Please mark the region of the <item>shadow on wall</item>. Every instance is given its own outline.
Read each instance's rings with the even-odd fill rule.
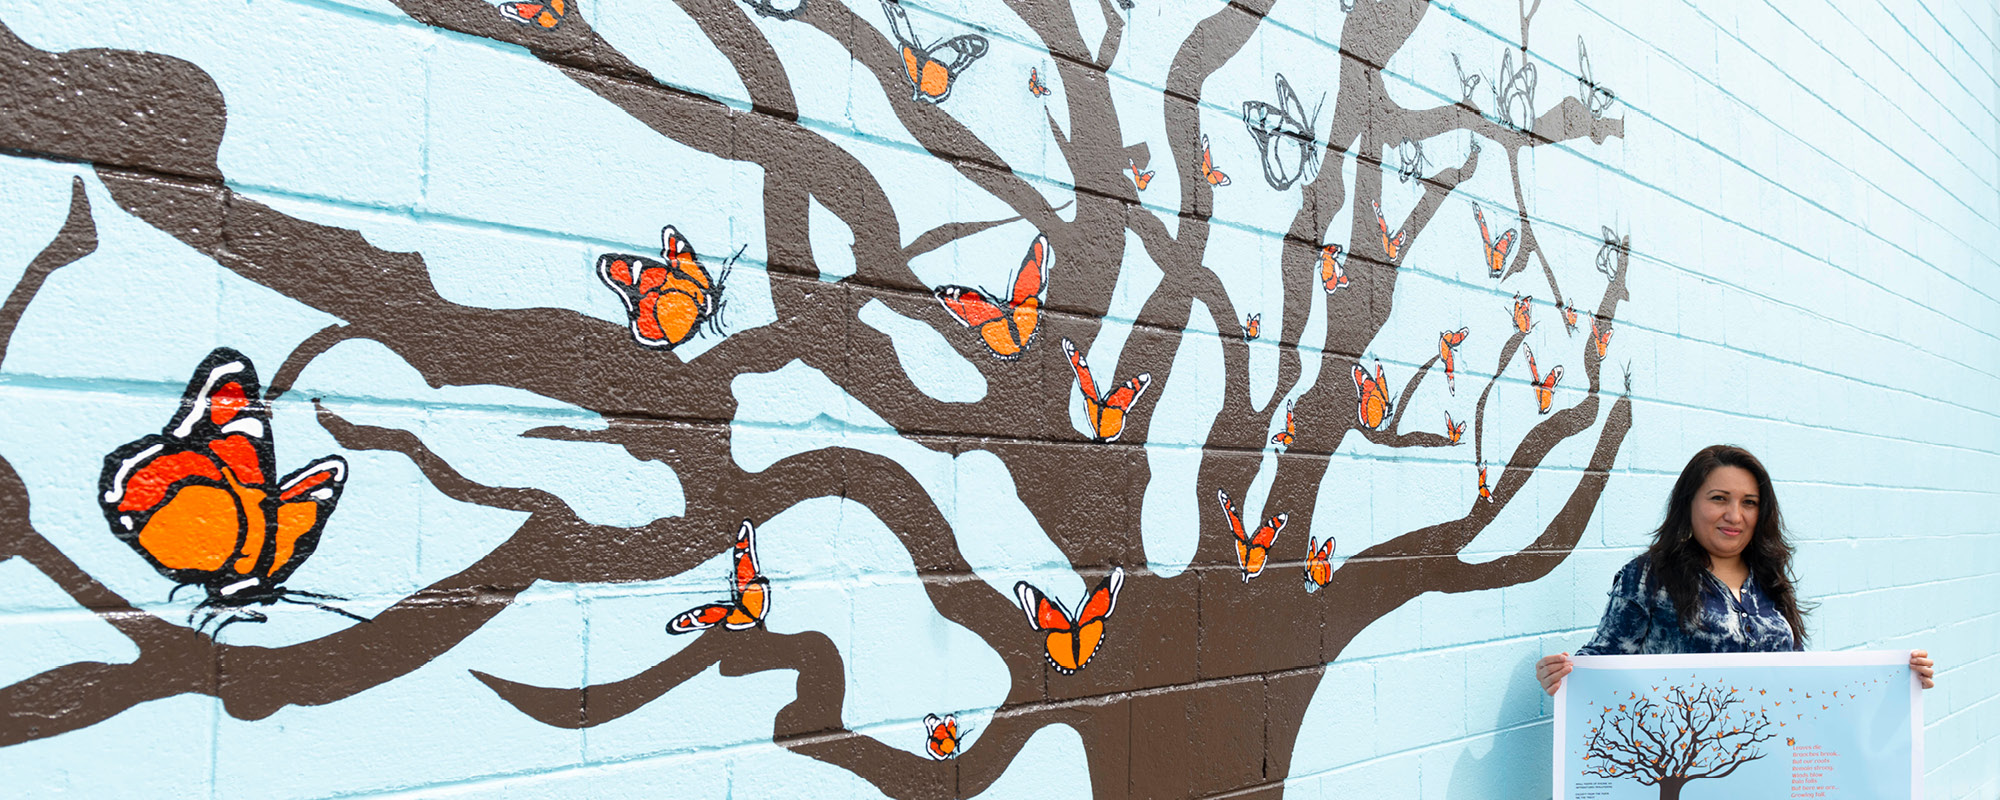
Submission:
[[[1509,728],[1510,721],[1519,717],[1506,711],[1520,706],[1542,708],[1542,693],[1531,677],[1537,655],[1529,653],[1505,666],[1503,675],[1519,676],[1520,680],[1507,680],[1499,718],[1481,729],[1499,731],[1470,742],[1462,749],[1451,771],[1449,787],[1444,797],[1452,798],[1493,797],[1518,798],[1551,798],[1551,719],[1545,710],[1530,723]]]

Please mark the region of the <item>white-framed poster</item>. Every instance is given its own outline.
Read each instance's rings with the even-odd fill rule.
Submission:
[[[1689,655],[1579,656],[1556,694],[1554,718],[1554,784],[1557,800],[1700,800],[1707,798],[1866,798],[1873,800],[1922,797],[1922,686],[1908,667],[1909,651]]]

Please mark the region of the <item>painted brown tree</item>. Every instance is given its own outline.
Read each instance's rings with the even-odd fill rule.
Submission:
[[[838,494],[866,506],[900,537],[938,613],[983,637],[1007,663],[1012,689],[977,741],[950,760],[932,761],[846,729],[841,654],[825,635],[713,630],[649,670],[611,685],[544,688],[479,677],[520,711],[556,727],[594,726],[632,712],[714,664],[726,675],[795,669],[799,695],[773,722],[778,745],[844,768],[896,798],[970,796],[994,783],[1037,729],[1066,723],[1083,737],[1096,796],[1171,797],[1280,791],[1303,716],[1325,666],[1373,622],[1425,592],[1465,593],[1531,582],[1557,567],[1578,542],[1633,420],[1628,388],[1606,407],[1603,339],[1594,336],[1573,354],[1585,387],[1534,425],[1511,452],[1488,454],[1486,406],[1527,337],[1513,332],[1493,367],[1460,365],[1487,378],[1473,419],[1476,462],[1493,466],[1490,501],[1475,499],[1458,518],[1403,533],[1352,555],[1311,596],[1289,580],[1242,581],[1232,538],[1207,523],[1191,568],[1171,579],[1147,572],[1139,531],[1099,520],[1136,519],[1149,474],[1143,448],[1151,406],[1135,405],[1118,442],[1089,443],[1069,427],[1072,382],[1054,342],[1067,338],[1087,353],[1110,304],[1128,230],[1166,277],[1138,314],[1122,361],[1152,371],[1155,393],[1176,379],[1167,369],[1196,301],[1228,332],[1244,317],[1206,266],[1214,189],[1199,176],[1203,83],[1252,39],[1276,0],[1221,5],[1180,47],[1161,94],[1169,137],[1163,165],[1126,143],[1106,74],[1127,29],[1115,2],[1103,0],[1104,37],[1086,44],[1067,2],[1009,0],[1052,55],[1071,129],[1046,121],[1077,184],[1070,221],[940,104],[913,96],[900,48],[843,4],[816,1],[780,18],[730,0],[676,0],[735,68],[752,101],[748,112],[666,85],[591,30],[587,5],[552,28],[510,22],[481,0],[397,0],[423,24],[519,46],[663,136],[714,156],[761,165],[775,324],[730,334],[700,359],[686,363],[634,345],[626,328],[555,308],[488,310],[440,298],[419,254],[380,251],[354,232],[302,221],[229,191],[215,159],[226,119],[224,97],[198,66],[166,56],[118,51],[39,52],[0,27],[7,94],[0,96],[0,147],[90,163],[118,206],[247,278],[343,321],[305,340],[272,375],[265,399],[283,397],[306,363],[340,342],[364,338],[386,346],[436,386],[510,385],[586,408],[613,420],[606,430],[537,429],[534,437],[612,443],[687,475],[686,516],[625,528],[587,524],[553,493],[472,482],[410,432],[354,425],[322,407],[319,420],[344,448],[404,453],[439,491],[457,500],[529,514],[521,528],[478,562],[333,635],[279,649],[229,645],[141,610],[90,577],[32,528],[22,480],[0,467],[0,558],[23,557],[140,647],[131,664],[71,663],[0,690],[0,747],[92,725],[138,703],[188,692],[213,695],[238,719],[261,719],[286,706],[330,704],[407,674],[466,639],[534,581],[630,582],[680,574],[731,548],[738,519],[763,520],[805,499]],[[731,379],[798,360],[822,372],[900,431],[939,450],[989,449],[1008,466],[1024,503],[1088,585],[1123,567],[1116,630],[1086,670],[1057,674],[1012,599],[974,578],[941,513],[901,465],[872,453],[836,447],[793,456],[753,474],[730,459]],[[995,359],[941,311],[909,260],[1002,221],[970,219],[905,237],[880,182],[838,145],[799,122],[792,82],[759,24],[808,25],[839,45],[875,82],[915,141],[1039,230],[1071,266],[1041,317],[1040,345],[1015,362]],[[1393,255],[1364,211],[1345,234],[1328,230],[1341,208],[1366,209],[1381,199],[1384,169],[1361,169],[1350,188],[1335,168],[1306,180],[1279,259],[1284,288],[1277,396],[1292,397],[1303,424],[1280,456],[1268,507],[1289,510],[1293,543],[1304,541],[1330,457],[1349,430],[1388,448],[1450,446],[1443,433],[1360,426],[1344,376],[1373,348],[1394,304],[1400,267],[1451,194],[1480,168],[1481,148],[1430,176]],[[1623,123],[1570,96],[1535,114],[1483,112],[1472,99],[1407,109],[1388,97],[1381,70],[1431,10],[1423,1],[1360,2],[1344,22],[1328,131],[1314,142],[1329,162],[1350,153],[1374,168],[1387,147],[1462,131],[1506,158],[1518,205],[1519,246],[1503,274],[1510,279],[1536,257],[1558,304],[1567,303],[1525,206],[1519,156],[1530,147],[1623,135]],[[909,383],[884,335],[856,318],[869,301],[935,324],[987,378],[992,391],[975,403],[934,403]],[[1206,438],[1197,493],[1248,486],[1281,403],[1259,411],[1249,401],[1249,345],[1224,337],[1225,405]],[[1595,446],[1566,500],[1528,547],[1471,564],[1458,556],[1523,489],[1555,446],[1597,427]],[[0,310],[0,348],[46,274],[90,251],[91,209],[79,191],[68,224]],[[853,277],[822,284],[807,234],[809,201],[822,203],[853,230]],[[1324,341],[1302,342],[1323,242],[1348,241],[1347,287],[1331,297]],[[1183,175],[1177,232],[1142,207],[1125,171],[1134,163]],[[1628,239],[1609,247],[1608,285],[1587,314],[1607,331],[1627,297]],[[1438,363],[1434,356],[1385,398],[1401,409]],[[1323,358],[1325,379],[1298,393],[1304,358]],[[505,356],[467,358],[459,331],[484,331],[480,352]],[[1074,474],[1124,477],[1086,487]],[[1523,10],[1521,59],[1533,11]]]
[[[1763,709],[1745,701],[1737,690],[1699,684],[1693,687],[1669,686],[1662,698],[1634,697],[1614,708],[1604,705],[1587,738],[1583,774],[1606,778],[1635,780],[1642,785],[1659,787],[1661,800],[1676,800],[1685,785],[1693,780],[1726,778],[1741,766],[1768,755],[1757,745],[1775,738],[1771,721]]]

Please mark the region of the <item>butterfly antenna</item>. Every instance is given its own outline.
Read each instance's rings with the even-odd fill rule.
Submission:
[[[228,615],[221,624],[208,634],[212,640],[216,640],[223,629],[238,622],[246,622],[261,623],[266,622],[268,618],[263,613],[245,609],[240,609]]]
[[[344,616],[363,623],[370,623],[372,620],[331,605],[310,600],[295,599],[294,595],[306,595],[324,597],[324,595],[312,595],[302,592],[292,592],[278,598],[282,601],[295,604],[303,605]],[[256,621],[263,622],[262,615],[257,615],[260,617]]]

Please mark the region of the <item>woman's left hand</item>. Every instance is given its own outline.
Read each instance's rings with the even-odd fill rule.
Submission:
[[[1935,684],[1934,678],[1935,674],[1934,663],[1925,650],[1912,650],[1909,663],[1911,670],[1920,678],[1923,688],[1928,689],[1934,688]]]

